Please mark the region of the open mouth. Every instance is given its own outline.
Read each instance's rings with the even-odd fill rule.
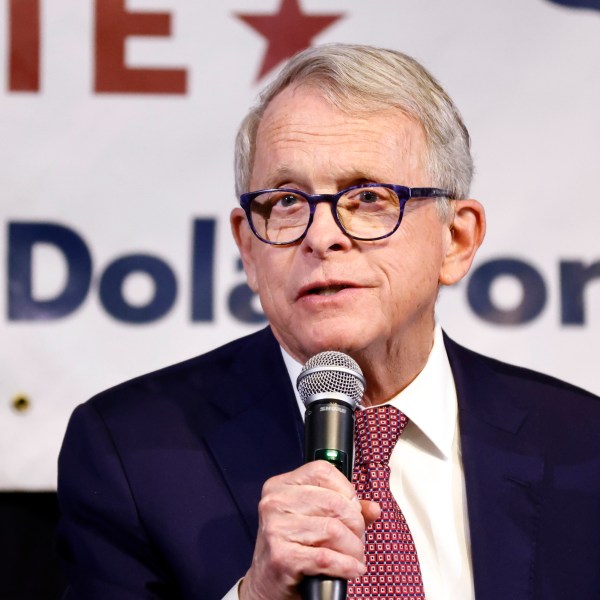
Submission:
[[[327,296],[335,294],[342,290],[351,287],[347,285],[329,285],[331,286],[317,287],[307,290],[306,295],[316,295]]]

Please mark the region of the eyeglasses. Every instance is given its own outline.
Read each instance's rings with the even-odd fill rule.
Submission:
[[[347,235],[355,240],[374,241],[391,236],[398,228],[402,220],[405,205],[409,200],[435,198],[451,198],[452,194],[446,190],[435,188],[413,188],[392,184],[364,184],[345,189],[335,194],[310,194],[291,188],[267,189],[245,193],[240,196],[240,205],[244,210],[253,233],[263,242],[273,245],[288,245],[300,241],[306,234],[313,220],[316,206],[320,202],[330,202],[333,217],[339,228]]]

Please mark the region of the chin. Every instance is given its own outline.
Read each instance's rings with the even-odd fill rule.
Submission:
[[[346,327],[339,328],[333,328],[317,327],[310,331],[305,331],[299,336],[298,340],[308,356],[309,357],[321,352],[330,350],[342,352],[351,355],[360,351],[364,346],[365,338],[364,334],[361,336],[359,331],[354,332],[346,325]]]

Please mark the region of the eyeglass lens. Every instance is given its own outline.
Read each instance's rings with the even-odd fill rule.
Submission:
[[[392,189],[378,186],[371,186],[349,190],[338,199],[336,209],[338,220],[347,234],[364,239],[374,239],[392,233],[398,222],[401,208],[398,196]],[[252,201],[250,209],[253,225],[258,235],[265,240],[272,243],[290,243],[297,240],[304,234],[310,218],[310,204],[302,195],[287,191],[268,191],[258,196]]]

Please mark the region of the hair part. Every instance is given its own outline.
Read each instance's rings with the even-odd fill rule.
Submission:
[[[468,198],[473,172],[473,163],[470,151],[470,136],[458,110],[446,92],[432,75],[417,61],[401,52],[361,45],[331,44],[307,49],[293,57],[284,67],[275,80],[264,89],[240,126],[235,144],[235,175],[237,196],[247,191],[252,170],[258,128],[268,105],[276,96],[289,86],[311,85],[317,87],[326,99],[339,109],[350,113],[361,114],[392,108],[396,108],[422,125],[425,135],[426,148],[425,165],[433,186],[449,190],[453,199]],[[438,204],[442,218],[449,221],[452,212],[450,200],[442,200]]]

